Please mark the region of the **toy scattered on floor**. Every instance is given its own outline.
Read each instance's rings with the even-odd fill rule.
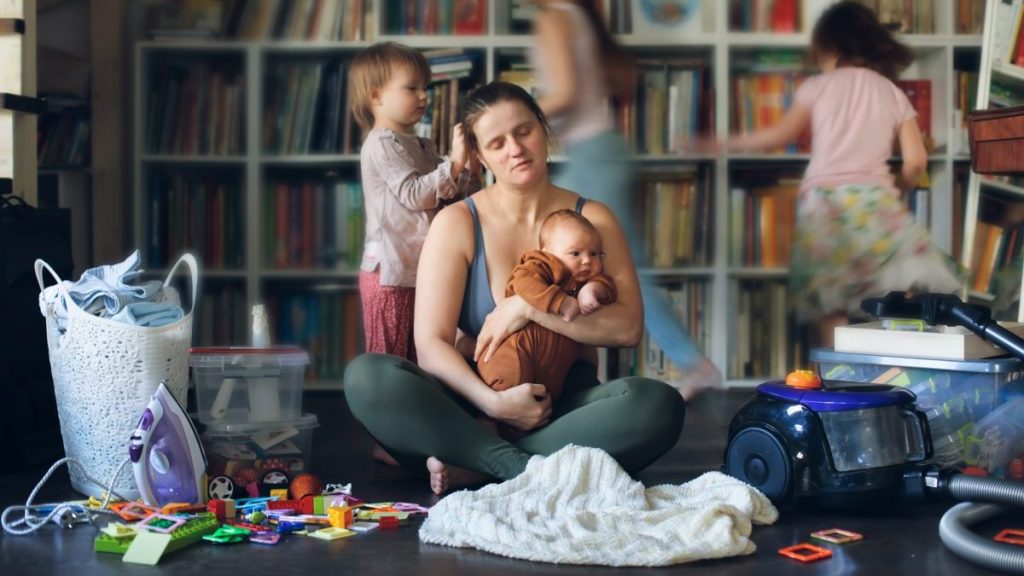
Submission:
[[[1024,530],[1010,529],[1004,529],[997,534],[993,539],[995,541],[1010,544],[1021,546],[1024,546]]]
[[[289,486],[289,490],[292,498],[300,500],[307,495],[317,495],[321,493],[323,489],[323,483],[315,476],[311,474],[298,474],[291,482]]]
[[[780,555],[805,563],[831,558],[833,553],[827,549],[807,543],[801,543],[796,545],[781,549],[778,551]]]
[[[822,530],[811,533],[810,537],[814,539],[835,544],[843,544],[863,540],[863,535],[855,532],[837,528],[832,529]]]

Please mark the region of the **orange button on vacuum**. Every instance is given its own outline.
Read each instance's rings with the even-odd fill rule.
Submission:
[[[821,380],[817,374],[809,370],[796,370],[788,374],[785,381],[786,385],[798,388],[811,389],[820,389],[822,386]]]

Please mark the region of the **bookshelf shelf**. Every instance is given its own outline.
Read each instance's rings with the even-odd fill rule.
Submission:
[[[992,64],[992,72],[999,75],[1012,79],[1019,82],[1024,82],[1024,67],[1018,66],[1014,64],[1010,64],[1000,61],[994,61]]]
[[[394,40],[422,50],[460,48],[475,55],[472,77],[460,85],[460,92],[477,83],[495,80],[515,62],[523,60],[533,41],[529,35],[512,33],[526,28],[510,21],[511,0],[489,0],[486,34],[461,36],[383,34],[384,0],[367,0],[377,21],[374,29],[366,31],[367,41],[333,41],[178,39],[147,40],[137,44],[134,93],[136,130],[134,163],[136,242],[140,247],[150,246],[151,175],[234,179],[240,194],[237,221],[244,243],[244,266],[239,269],[204,271],[205,275],[236,286],[242,312],[257,301],[333,314],[341,308],[347,314],[332,321],[350,331],[359,307],[351,308],[358,272],[327,265],[323,267],[284,267],[276,257],[273,244],[306,228],[307,222],[295,219],[296,206],[306,206],[304,213],[320,214],[316,198],[307,206],[296,191],[308,184],[346,187],[358,180],[358,147],[310,148],[338,153],[280,154],[268,151],[265,130],[273,95],[267,82],[278,67],[349,59],[359,50],[375,41]],[[673,254],[675,266],[640,269],[674,290],[681,310],[711,359],[727,375],[736,362],[737,339],[750,330],[737,328],[736,308],[743,290],[764,291],[758,298],[776,299],[789,274],[784,259],[767,260],[783,266],[740,266],[735,263],[765,260],[734,260],[734,189],[748,187],[751,176],[763,171],[779,172],[791,186],[811,158],[808,153],[715,155],[675,153],[667,146],[655,154],[635,135],[633,159],[645,180],[693,180],[699,216],[686,222],[700,232],[689,239],[678,236],[676,242],[694,240],[698,258]],[[222,156],[152,153],[147,150],[147,104],[163,61],[204,59],[234,65],[243,97],[236,153]],[[729,1],[700,0],[707,17],[702,32],[668,36],[629,33],[616,36],[639,60],[682,63],[707,73],[701,78],[714,101],[705,112],[715,135],[724,136],[733,130],[733,83],[737,76],[750,74],[752,60],[762,51],[806,54],[810,36],[806,22],[798,23],[799,32],[783,33],[730,31]],[[920,60],[907,77],[931,81],[932,131],[938,145],[928,158],[932,182],[931,217],[936,243],[949,248],[952,242],[957,167],[967,160],[965,139],[956,146],[957,55],[981,51],[980,34],[953,34],[957,3],[934,0],[936,34],[902,34]],[[340,380],[327,377],[307,381],[307,390],[340,390]],[[808,22],[828,0],[796,0]],[[789,329],[773,325],[771,338],[792,347]],[[732,386],[753,386],[764,380],[746,377],[729,379]],[[233,335],[241,344],[248,340],[246,321]],[[651,350],[641,347],[632,353],[634,359],[648,356]],[[555,154],[549,159],[556,171],[565,158]],[[357,264],[343,257],[334,264],[351,267]],[[762,364],[778,367],[779,352],[772,351],[773,363]],[[756,376],[781,377],[784,373],[764,373]],[[334,227],[348,228],[348,220]]]
[[[997,190],[1011,194],[1024,200],[1024,187],[1000,181],[985,177],[981,177],[980,183],[983,188]]]

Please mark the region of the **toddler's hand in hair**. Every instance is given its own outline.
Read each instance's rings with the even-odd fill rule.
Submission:
[[[606,288],[598,282],[589,282],[580,289],[577,300],[579,306],[580,314],[586,316],[596,311],[602,307],[602,301],[608,300],[609,296]]]
[[[468,150],[466,145],[464,129],[462,123],[457,123],[453,129],[452,142],[450,158],[452,165],[452,176],[457,177],[462,170],[467,167],[468,161]]]
[[[559,313],[563,320],[567,321],[571,321],[580,315],[581,311],[579,303],[576,298],[570,297],[566,297],[560,306]]]

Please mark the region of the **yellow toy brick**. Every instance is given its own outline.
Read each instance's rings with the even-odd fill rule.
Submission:
[[[353,522],[353,511],[351,507],[345,506],[341,506],[339,507],[333,507],[328,510],[328,518],[331,526],[339,528],[348,528]]]
[[[289,497],[289,493],[287,488],[281,488],[277,489],[270,489],[270,496],[278,499],[279,500],[287,500]]]

